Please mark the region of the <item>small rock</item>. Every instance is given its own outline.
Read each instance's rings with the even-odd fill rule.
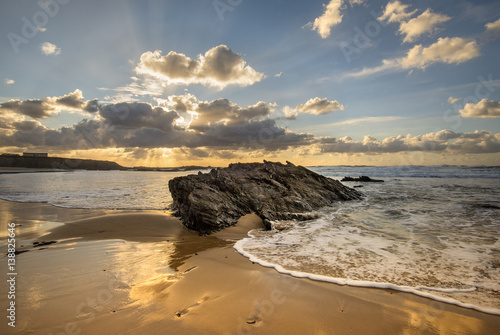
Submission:
[[[371,178],[367,176],[361,176],[356,178],[345,176],[341,181],[346,182],[344,181],[349,181],[366,182],[384,182],[384,180],[374,179]]]
[[[247,318],[247,324],[254,324],[256,323],[256,319],[254,318]]]
[[[53,244],[58,242],[56,241],[45,241],[39,242],[35,241],[37,242],[33,242],[33,246],[36,247],[37,247]]]

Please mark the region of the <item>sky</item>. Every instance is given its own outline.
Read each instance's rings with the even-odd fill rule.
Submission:
[[[99,0],[1,0],[0,8],[0,153],[47,152],[52,156],[113,160],[125,166],[224,166],[229,163],[271,160],[307,165],[500,165],[500,2],[455,0],[427,1],[310,0],[306,1],[270,0]]]

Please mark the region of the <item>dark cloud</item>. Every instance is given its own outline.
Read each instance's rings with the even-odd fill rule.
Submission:
[[[9,111],[17,114],[24,115],[31,117],[34,119],[41,119],[45,118],[50,117],[52,112],[56,110],[55,107],[49,104],[44,101],[34,99],[22,101],[13,99],[3,103],[0,103],[0,110]]]
[[[268,116],[272,111],[272,106],[264,102],[258,102],[257,104],[246,107],[241,107],[231,102],[227,99],[219,99],[209,102],[200,102],[195,110],[197,115],[196,115],[188,128],[202,131],[209,128],[216,123],[222,123],[226,125],[236,125],[245,123],[245,121],[257,119]]]
[[[101,117],[108,121],[111,125],[127,127],[128,128],[149,128],[161,130],[167,132],[172,130],[174,121],[180,117],[175,111],[167,111],[161,107],[152,107],[151,104],[139,102],[135,103],[127,103],[112,104],[102,106],[99,113]]]
[[[85,119],[71,126],[58,129],[49,129],[36,120],[26,120],[22,116],[8,112],[13,108],[26,111],[30,105],[25,102],[4,103],[0,111],[0,141],[3,147],[42,147],[48,150],[74,150],[120,148],[127,150],[137,150],[134,157],[142,157],[156,148],[184,149],[178,154],[199,157],[233,158],[243,153],[248,154],[254,152],[267,153],[296,148],[313,153],[331,153],[366,154],[412,152],[441,152],[457,154],[492,153],[500,152],[500,134],[493,134],[487,131],[478,131],[467,133],[456,133],[450,130],[444,130],[416,136],[400,135],[378,140],[371,136],[367,136],[361,141],[356,141],[349,137],[337,138],[328,137],[318,138],[313,135],[289,131],[278,125],[275,120],[269,118],[275,106],[264,102],[260,102],[246,107],[242,107],[226,99],[219,99],[208,102],[197,102],[194,97],[185,95],[168,101],[165,106],[178,107],[180,113],[196,113],[196,117],[182,128],[178,122],[183,122],[177,111],[141,102],[133,102],[101,105],[93,120]],[[97,101],[85,102],[77,93],[57,98],[46,98],[56,104],[64,104],[68,107],[82,104],[97,107]],[[38,100],[39,106],[46,102]]]
[[[52,116],[52,114],[65,108],[73,110],[80,110],[91,113],[95,113],[99,108],[98,99],[84,101],[82,91],[77,88],[75,91],[66,95],[59,97],[47,97],[42,100],[38,99],[21,100],[13,99],[6,102],[0,103],[0,111],[6,111],[17,114],[28,116],[34,119],[43,119]]]

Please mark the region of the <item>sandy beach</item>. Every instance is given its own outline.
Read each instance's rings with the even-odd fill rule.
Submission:
[[[29,250],[16,256],[17,269],[15,302],[16,310],[15,328],[8,326],[9,320],[4,316],[0,328],[1,334],[310,334],[496,334],[500,326],[500,317],[431,300],[410,294],[384,289],[356,288],[291,277],[253,263],[235,251],[233,243],[246,236],[248,231],[263,226],[256,215],[244,216],[235,227],[209,236],[200,236],[182,226],[178,219],[162,211],[113,211],[58,208],[50,205],[0,201],[3,257],[0,266],[7,275],[6,239],[8,222],[16,223],[16,251]],[[5,316],[9,301],[3,288],[0,302]],[[56,243],[39,246],[32,245],[43,241]]]

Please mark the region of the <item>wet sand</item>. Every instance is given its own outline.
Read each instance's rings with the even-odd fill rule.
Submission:
[[[210,236],[200,236],[182,226],[178,219],[160,211],[110,211],[65,209],[43,204],[24,204],[0,201],[0,225],[3,254],[6,249],[7,222],[17,223],[17,250],[30,250],[17,255],[16,328],[10,328],[4,315],[0,327],[0,334],[317,334],[496,334],[500,328],[500,317],[458,307],[396,291],[342,286],[282,275],[273,269],[254,264],[233,249],[234,241],[245,237],[248,230],[262,226],[258,217],[251,215],[242,218],[237,226]],[[0,303],[4,312],[9,301],[6,292],[1,292]],[[7,274],[7,257],[0,257],[0,268]],[[34,247],[33,242],[58,241],[49,245]]]

